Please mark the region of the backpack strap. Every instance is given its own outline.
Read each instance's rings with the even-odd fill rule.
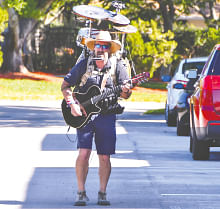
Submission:
[[[104,77],[102,82],[106,82],[108,77],[111,76],[111,77],[113,81],[114,85],[117,85],[117,81],[116,77],[117,77],[116,73],[117,69],[117,64],[118,60],[117,56],[114,55],[109,58],[111,63],[111,67],[110,70],[108,70],[105,74],[104,72]],[[88,78],[92,76],[93,72],[95,73],[94,70],[94,65],[91,65],[92,59],[90,55],[87,62],[87,67],[86,71],[83,75],[81,79],[81,81],[79,85],[79,87],[80,87],[84,86],[87,81]],[[103,87],[104,86],[106,85],[103,83]]]
[[[114,85],[117,85],[116,73],[117,67],[117,62],[118,60],[116,56],[111,56],[110,58],[111,66],[110,71],[110,75],[113,81]]]
[[[87,81],[87,79],[91,76],[93,71],[94,71],[94,65],[91,65],[92,60],[90,55],[87,62],[87,66],[86,73],[82,76],[81,81],[79,85],[79,87],[80,87],[84,86]]]
[[[108,70],[103,76],[103,78],[101,84],[101,90],[103,90],[106,84],[107,80],[110,75],[110,73]]]

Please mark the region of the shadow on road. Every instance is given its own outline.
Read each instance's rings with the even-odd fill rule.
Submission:
[[[161,194],[168,194],[183,193],[187,191],[189,182],[185,183],[186,175],[198,177],[200,170],[195,174],[194,169],[200,166],[204,163],[192,162],[191,154],[188,147],[189,137],[177,137],[175,127],[168,127],[165,123],[163,115],[143,115],[137,112],[124,112],[126,113],[118,117],[118,123],[119,129],[125,129],[118,134],[117,147],[118,153],[112,157],[115,162],[122,163],[114,167],[111,176],[108,189],[109,198],[112,204],[109,208],[169,208],[160,206],[170,203],[167,200],[168,196],[162,196]],[[39,153],[39,166],[35,166],[31,179],[29,179],[24,202],[13,200],[0,200],[0,205],[19,205],[23,208],[74,208],[73,205],[77,188],[74,163],[74,158],[73,154],[76,150],[76,144],[68,141],[65,134],[48,133],[43,139],[41,145],[41,149]],[[61,126],[65,125],[60,108],[55,108],[31,106],[0,106],[0,127],[31,127],[35,128],[46,127]],[[89,169],[87,185],[87,192],[90,199],[89,208],[101,208],[96,205],[99,184],[98,179],[98,167],[94,166]],[[210,161],[220,161],[220,152],[211,152]],[[193,185],[194,178],[190,184],[192,188],[198,189],[197,185]],[[71,140],[75,141],[75,136],[73,133]],[[176,198],[170,204],[178,202]],[[204,191],[207,188],[205,184]]]
[[[62,116],[61,109],[59,108],[42,107],[32,106],[0,106],[0,127],[41,127],[56,126],[60,126],[65,124],[63,120],[62,121]]]
[[[27,187],[25,200],[21,208],[72,208],[74,203],[77,187],[74,163],[74,159],[71,158],[72,164],[67,167],[60,165],[52,167],[53,166],[36,167]],[[108,190],[110,199],[114,208],[134,208],[139,205],[147,205],[151,206],[157,204],[157,200],[153,197],[145,198],[141,198],[137,193],[142,193],[140,189],[148,188],[149,192],[152,193],[149,180],[148,180],[144,170],[148,167],[144,166],[137,166],[133,167],[128,163],[127,167],[123,165],[116,167],[113,166],[114,171],[111,176]],[[46,152],[48,156],[52,155],[55,151],[61,158],[65,155],[66,156],[76,151],[76,144],[64,139],[65,135],[59,134],[47,134],[42,142],[41,152]],[[89,207],[96,208],[101,208],[96,204],[97,200],[97,194],[99,187],[98,165],[92,165],[89,170],[87,185],[87,193],[90,199]],[[139,161],[132,150],[130,154],[117,154],[113,156],[113,159],[121,158],[130,162],[131,159]],[[121,193],[121,188],[126,188],[126,193],[120,194],[120,199],[117,194]],[[95,156],[91,156],[92,160],[94,160]],[[137,177],[137,173],[142,174]],[[64,161],[63,165],[65,165]]]

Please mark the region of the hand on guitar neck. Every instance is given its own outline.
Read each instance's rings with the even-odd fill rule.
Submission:
[[[128,82],[126,82],[122,87],[122,91],[120,95],[121,97],[125,99],[129,98],[132,92],[130,89],[132,88],[132,85]]]

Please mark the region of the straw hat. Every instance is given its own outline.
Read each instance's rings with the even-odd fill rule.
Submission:
[[[95,39],[89,38],[87,39],[85,43],[87,47],[91,50],[94,50],[94,46],[96,41],[110,42],[111,43],[110,52],[113,53],[114,53],[121,48],[121,44],[120,41],[114,40],[111,39],[111,36],[109,32],[107,31],[100,31],[98,35],[97,34]]]

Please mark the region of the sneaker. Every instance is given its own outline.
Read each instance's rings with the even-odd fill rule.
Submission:
[[[98,195],[98,200],[97,204],[100,205],[110,205],[110,200],[109,202],[106,198],[106,193],[104,192],[100,192],[99,190]]]
[[[77,196],[76,200],[74,204],[76,206],[86,206],[87,202],[88,200],[89,202],[89,199],[86,194],[86,191],[81,191],[83,192],[77,192]]]

